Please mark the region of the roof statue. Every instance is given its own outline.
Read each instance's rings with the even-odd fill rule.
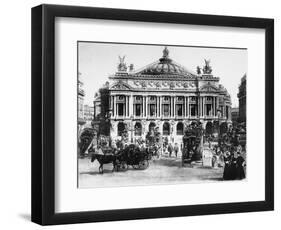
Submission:
[[[203,73],[206,74],[211,74],[212,73],[212,69],[210,65],[210,60],[208,60],[204,59],[205,63],[205,66],[203,68]]]
[[[134,71],[134,64],[130,64],[129,66],[129,70],[132,71]]]
[[[197,67],[197,74],[200,75],[201,73],[201,69],[203,69],[198,66]]]
[[[119,57],[118,71],[127,71],[127,66],[125,62],[125,58],[126,56],[121,57],[119,55]]]
[[[166,45],[163,51],[163,58],[168,58],[169,56],[169,51],[167,47]]]

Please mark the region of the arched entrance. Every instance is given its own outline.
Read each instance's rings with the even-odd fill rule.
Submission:
[[[167,122],[166,121],[163,125],[163,135],[167,136],[170,135],[170,124]]]
[[[183,123],[181,122],[180,121],[177,125],[176,130],[177,135],[183,135],[184,127]]]
[[[122,136],[122,134],[125,130],[125,124],[123,122],[119,122],[117,128],[118,136]]]
[[[207,122],[206,127],[205,131],[206,129],[206,134],[208,135],[212,135],[213,131],[213,126],[212,122]]]
[[[217,133],[218,135],[220,127],[219,122],[220,121],[214,121],[213,124],[213,133]]]
[[[135,131],[135,136],[141,136],[142,132],[142,126],[140,122],[137,122],[135,125],[134,129]]]
[[[221,123],[220,128],[220,132],[221,134],[226,133],[227,133],[228,129],[228,126],[226,122],[222,122],[224,123]]]
[[[153,122],[152,121],[149,125],[149,132],[154,131],[154,130],[156,126],[157,125]]]

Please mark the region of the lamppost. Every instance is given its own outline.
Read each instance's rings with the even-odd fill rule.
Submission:
[[[133,126],[133,115],[131,115],[130,118],[131,122],[130,120],[130,125],[128,129],[128,131],[132,132],[131,133],[131,143],[133,143],[133,131],[135,131],[135,128]]]
[[[111,145],[111,134],[110,136],[111,132],[111,119],[110,121],[112,114],[112,110],[113,109],[109,108],[106,114],[105,119],[106,122],[104,123],[107,125],[107,129],[106,127],[109,137],[109,141],[108,139],[109,143],[108,143],[110,147]]]

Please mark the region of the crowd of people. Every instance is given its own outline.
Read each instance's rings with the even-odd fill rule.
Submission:
[[[224,166],[223,179],[226,180],[234,180],[238,179],[240,180],[245,178],[245,168],[246,164],[245,160],[242,156],[240,152],[233,153],[227,152],[226,153],[224,157]]]
[[[199,145],[203,145],[202,143],[208,144],[209,149],[213,152],[212,167],[223,167],[223,180],[229,180],[244,179],[246,176],[245,144],[243,147],[238,143],[242,143],[239,139],[239,133],[241,129],[235,131],[231,129],[226,133],[222,135],[218,138],[201,133],[202,128],[199,126],[190,126],[186,133],[185,137],[191,136],[198,137],[203,136],[202,141]],[[160,142],[157,135],[150,135],[156,138],[136,139],[133,144],[142,151],[149,151],[154,156],[158,157],[162,156],[171,157],[177,157],[187,151],[189,152],[188,157],[190,158],[194,152],[199,151],[198,149],[193,150],[189,148],[187,149],[185,143],[175,143],[168,140],[168,138],[162,138]],[[125,148],[129,145],[128,141],[126,142],[124,138],[120,140],[111,140],[107,137],[101,137],[96,142],[95,147],[99,146],[95,151],[101,154],[106,154],[105,148],[111,151],[117,152]],[[93,148],[93,142],[91,147],[89,146],[86,152],[91,148]]]
[[[214,151],[213,162],[213,166],[223,167],[224,168],[223,173],[223,179],[226,180],[230,180],[243,179],[246,177],[245,174],[246,165],[245,154],[241,145],[236,146],[238,147],[231,146],[228,148],[225,147],[221,148],[217,146],[212,147],[213,153]]]

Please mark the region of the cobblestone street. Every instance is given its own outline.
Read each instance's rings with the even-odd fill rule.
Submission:
[[[124,186],[153,185],[151,184],[165,184],[188,183],[197,183],[217,181],[222,180],[223,168],[205,168],[198,164],[191,166],[185,165],[185,167],[181,167],[181,159],[173,157],[171,158],[163,158],[156,160],[151,160],[148,168],[144,170],[137,170],[130,167],[126,172],[112,172],[112,164],[104,165],[104,174],[99,174],[98,169],[99,165],[97,161],[91,163],[89,158],[79,159],[79,187],[82,188],[101,187]]]

